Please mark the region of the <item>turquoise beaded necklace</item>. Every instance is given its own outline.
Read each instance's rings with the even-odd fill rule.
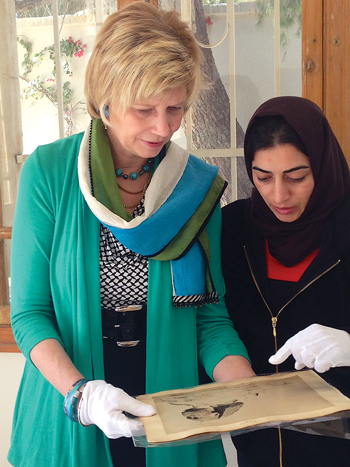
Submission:
[[[126,179],[130,178],[131,180],[135,180],[139,177],[137,176],[141,176],[145,173],[149,173],[151,168],[150,165],[152,163],[152,159],[148,159],[146,164],[143,165],[141,170],[138,173],[133,171],[129,175],[124,173],[123,174],[123,170],[119,168],[115,169],[116,178],[117,177],[122,177]]]

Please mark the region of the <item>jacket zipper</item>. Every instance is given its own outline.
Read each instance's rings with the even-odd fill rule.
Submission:
[[[278,312],[276,316],[274,316],[263,295],[255,277],[248,255],[247,251],[244,245],[244,250],[250,271],[252,277],[256,287],[271,316],[273,337],[274,337],[275,351],[276,353],[278,349],[277,346],[277,321],[280,314],[291,302],[311,285],[320,278],[340,263],[340,259],[335,263],[307,284],[285,304]],[[278,430],[279,442],[279,461],[280,467],[283,467],[283,458],[282,454],[283,450],[282,445],[282,438],[281,429],[279,426]],[[278,365],[276,365],[276,373],[278,373]]]
[[[281,312],[297,297],[311,285],[331,270],[340,263],[340,259],[335,263],[324,271],[311,281],[307,284],[296,294],[279,310],[276,316],[273,316],[273,314],[263,295],[255,277],[248,255],[247,251],[244,245],[244,250],[250,271],[252,277],[256,287],[261,297],[271,316],[272,326],[272,330],[274,338],[275,345],[275,349],[277,352],[277,330],[276,332],[277,322],[278,318]]]

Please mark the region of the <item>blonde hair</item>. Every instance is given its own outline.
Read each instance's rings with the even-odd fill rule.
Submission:
[[[109,121],[105,118],[103,109],[105,104],[112,107],[121,106],[123,112],[135,102],[143,101],[153,96],[158,96],[172,89],[184,86],[187,92],[187,101],[184,109],[187,110],[197,97],[202,83],[201,66],[203,59],[203,55],[191,30],[176,11],[162,11],[145,2],[135,2],[126,6],[106,19],[97,35],[93,51],[86,70],[85,90],[88,112],[92,118],[101,118],[107,126]]]

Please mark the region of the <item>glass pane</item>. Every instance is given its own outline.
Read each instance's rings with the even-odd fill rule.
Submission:
[[[17,26],[19,65],[21,91],[24,153],[30,153],[40,144],[46,144],[59,138],[58,110],[57,105],[57,76],[54,60],[54,32],[51,2],[38,2],[38,6],[28,10],[17,11]],[[65,136],[85,130],[90,119],[86,111],[86,106],[84,94],[84,81],[85,69],[91,52],[97,29],[98,23],[102,22],[107,13],[113,12],[116,2],[96,2],[92,0],[76,0],[69,2],[61,0],[58,5],[59,15],[58,23],[60,38],[61,62],[63,90],[63,107],[64,129]]]
[[[242,150],[240,155],[220,154],[220,149],[228,149],[237,154],[237,148],[243,148],[244,133],[250,118],[259,105],[268,99],[278,95],[302,95],[301,58],[301,0],[276,0],[276,12],[273,0],[249,1],[242,0],[234,2],[234,7],[230,10],[227,3],[219,0],[192,0],[191,19],[192,27],[199,42],[205,45],[210,44],[211,48],[202,48],[205,58],[204,70],[207,74],[207,80],[212,86],[202,97],[194,109],[192,119],[192,147],[188,150],[214,150],[205,157],[200,153],[208,162],[218,165],[225,179],[232,183],[232,190],[227,191],[225,201],[250,196],[252,186],[246,174]],[[232,118],[236,120],[236,125],[231,125]],[[231,174],[235,175],[235,179],[231,181]],[[233,157],[235,160],[224,161]],[[234,163],[234,171],[230,165]]]
[[[281,8],[280,29],[281,27],[280,42],[281,50],[280,55],[281,77],[281,95],[287,95],[302,96],[302,75],[301,70],[302,52],[301,32],[302,10],[302,0],[295,0],[288,5],[286,0],[281,1]]]
[[[302,89],[301,54],[302,50],[301,37],[301,0],[279,0],[279,11],[274,10],[274,1],[268,0],[263,0],[258,2],[241,2],[235,9],[235,29],[236,99],[237,118],[245,132],[249,119],[261,103],[277,95],[289,95],[302,96]],[[249,197],[251,190],[251,184],[247,176],[243,160],[239,158],[237,162],[238,186],[237,191],[238,197]],[[280,38],[275,44],[276,30],[276,21],[279,21]]]
[[[216,5],[202,4],[200,0],[195,0],[192,18],[192,24],[197,40],[202,44],[211,46],[212,48],[202,48],[205,59],[203,70],[208,84],[208,89],[203,92],[198,103],[193,107],[193,126],[192,133],[193,149],[226,149],[231,148],[229,82],[229,61],[228,57],[229,45],[227,22],[226,4]]]
[[[181,15],[181,0],[158,0],[159,9],[160,8],[164,10],[169,10],[174,9],[180,13]]]

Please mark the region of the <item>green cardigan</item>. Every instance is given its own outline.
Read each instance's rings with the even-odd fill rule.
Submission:
[[[88,207],[79,188],[77,172],[77,159],[82,133],[39,148],[28,158],[22,169],[13,229],[11,268],[12,286],[12,325],[17,343],[27,359],[15,408],[11,444],[8,459],[14,467],[112,467],[107,437],[96,426],[84,427],[72,422],[64,415],[62,395],[46,381],[30,360],[30,353],[34,346],[44,339],[53,338],[60,342],[80,372],[88,379],[104,379],[99,266],[99,246],[100,224]],[[220,295],[220,304],[194,308],[174,309],[172,305],[172,288],[169,262],[149,260],[149,278],[147,340],[146,388],[148,393],[169,389],[198,385],[197,354],[211,377],[216,364],[226,355],[235,354],[247,356],[246,350],[233,328],[224,303],[224,283],[221,275],[220,256],[221,213],[218,206],[208,226],[212,260],[210,266],[215,285]],[[147,467],[224,466],[226,462],[220,440],[178,447],[147,449]]]

